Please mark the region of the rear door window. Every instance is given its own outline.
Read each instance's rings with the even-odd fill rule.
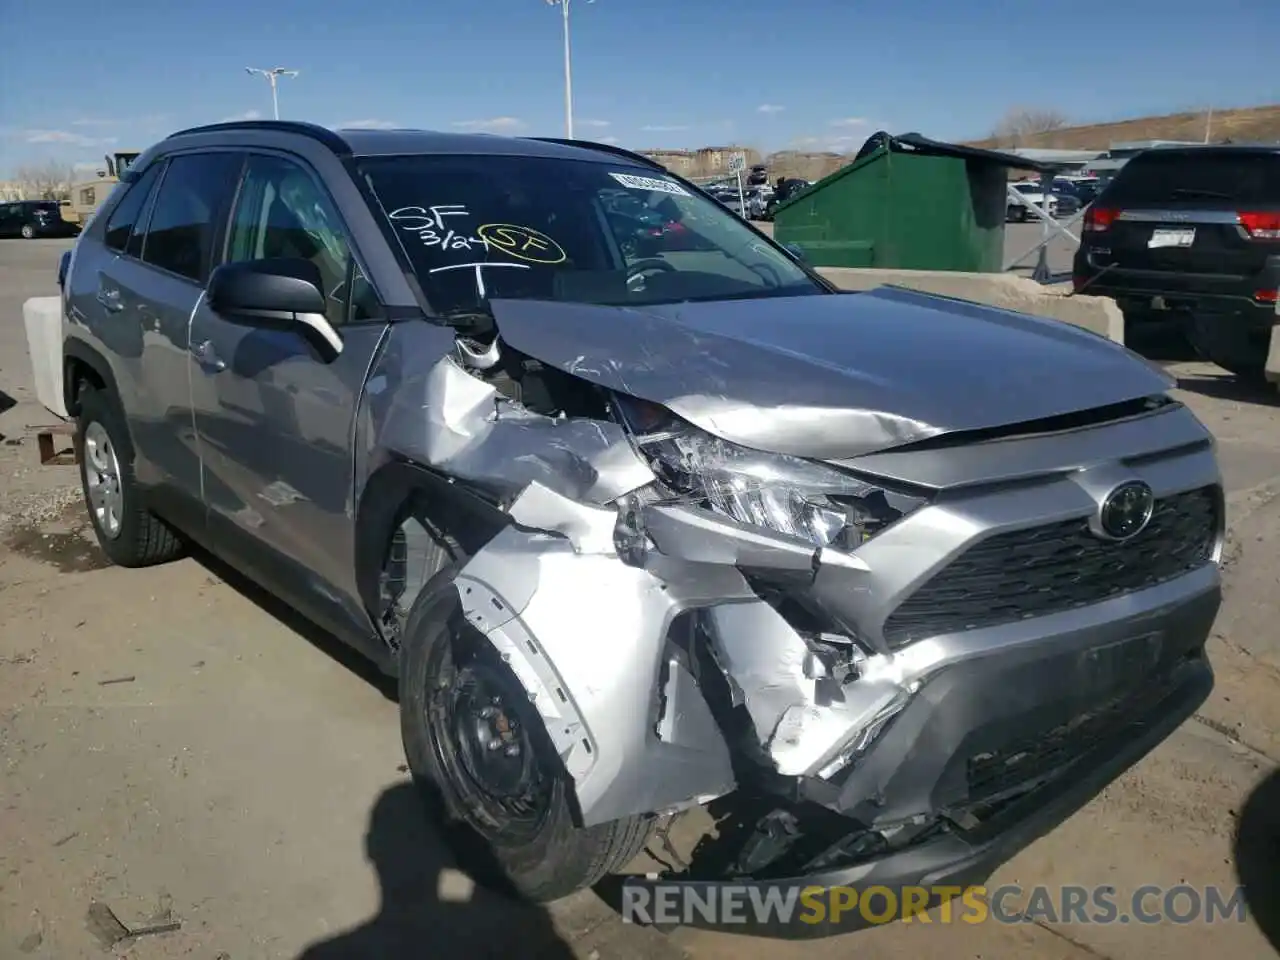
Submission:
[[[139,218],[148,197],[151,193],[163,164],[157,163],[148,168],[136,182],[123,187],[125,193],[110,214],[105,228],[104,243],[108,248],[121,252],[125,251],[136,223],[141,222]]]
[[[184,154],[172,159],[160,187],[148,225],[142,255],[144,262],[203,285],[211,268],[215,243],[226,216],[244,159],[239,153],[218,152],[203,154]]]
[[[1131,159],[1107,190],[1106,203],[1129,207],[1169,204],[1188,204],[1211,207],[1280,207],[1280,154],[1264,153],[1191,153],[1175,151],[1154,150]]]

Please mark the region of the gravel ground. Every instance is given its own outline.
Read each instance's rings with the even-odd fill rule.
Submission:
[[[19,310],[23,297],[49,292],[58,244],[0,242],[0,366],[0,391],[15,402],[0,414],[0,593],[0,956],[75,960],[103,956],[89,919],[91,901],[106,903],[128,923],[170,910],[182,928],[114,949],[137,960],[533,956],[601,958],[974,958],[1018,960],[1258,958],[1274,955],[1261,929],[1280,913],[1266,886],[1280,873],[1274,793],[1280,757],[1280,635],[1273,626],[1280,580],[1280,409],[1271,395],[1247,395],[1212,366],[1179,363],[1180,393],[1218,436],[1232,522],[1226,600],[1210,647],[1219,685],[1199,716],[1070,821],[1000,870],[993,883],[1112,885],[1124,896],[1143,884],[1250,884],[1257,918],[1242,924],[902,924],[810,944],[764,942],[682,929],[668,936],[623,925],[593,893],[578,895],[544,910],[513,906],[471,887],[408,795],[393,697],[364,664],[225,567],[199,557],[140,572],[107,567],[87,537],[72,467],[40,467],[25,427],[48,419],[32,401]]]

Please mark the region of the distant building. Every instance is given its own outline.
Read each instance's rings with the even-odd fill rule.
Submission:
[[[1150,140],[1136,141],[1113,142],[1105,152],[1096,159],[1089,162],[1084,169],[1086,173],[1106,177],[1114,176],[1132,157],[1146,150],[1167,147],[1204,145],[1202,141]]]

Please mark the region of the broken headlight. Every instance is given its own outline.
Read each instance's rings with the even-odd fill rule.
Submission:
[[[827,465],[795,457],[752,450],[716,437],[651,404],[622,400],[619,410],[634,442],[663,487],[664,499],[692,502],[744,524],[755,526],[822,545],[850,551],[924,501],[894,494]]]

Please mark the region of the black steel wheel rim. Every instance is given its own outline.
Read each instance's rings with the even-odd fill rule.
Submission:
[[[532,833],[539,829],[549,814],[554,780],[545,769],[535,740],[527,695],[489,647],[487,640],[475,634],[465,623],[433,651],[428,677],[425,717],[437,759],[456,792],[460,814],[481,832]]]

